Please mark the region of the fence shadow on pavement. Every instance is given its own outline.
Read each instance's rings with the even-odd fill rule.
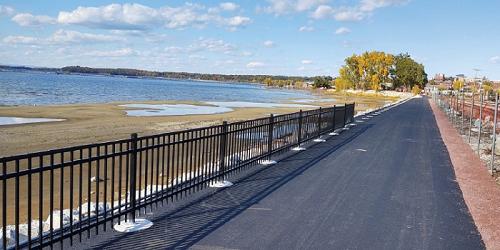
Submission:
[[[293,154],[283,159],[277,164],[271,167],[264,167],[235,181],[234,186],[209,192],[198,198],[182,206],[166,211],[159,208],[155,213],[162,213],[152,218],[154,226],[150,229],[134,233],[122,234],[114,233],[106,238],[94,242],[91,248],[119,249],[136,249],[159,248],[163,249],[180,248],[187,248],[192,246],[209,234],[245,210],[258,202],[323,159],[365,132],[374,125],[366,123],[355,127],[339,136],[331,138],[324,143],[311,144],[307,151]]]

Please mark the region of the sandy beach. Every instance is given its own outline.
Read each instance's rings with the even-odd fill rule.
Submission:
[[[220,114],[171,116],[143,117],[128,117],[125,111],[131,109],[118,105],[129,104],[134,102],[119,102],[103,104],[86,104],[43,106],[8,106],[0,107],[0,116],[35,117],[65,119],[61,122],[38,123],[0,126],[0,142],[0,156],[6,156],[76,145],[128,138],[132,132],[141,135],[147,135],[196,127],[218,124],[225,120],[229,122],[261,117],[266,116],[271,113],[280,114],[298,111],[301,108],[234,108],[234,111]],[[394,97],[346,97],[329,94],[320,97],[330,100],[324,101],[318,99],[302,104],[326,107],[347,102],[356,102],[356,110],[360,111],[384,105],[388,101],[396,100]],[[189,102],[152,101],[139,103],[156,104],[189,104],[199,105],[203,103]],[[330,101],[333,97],[336,101]]]

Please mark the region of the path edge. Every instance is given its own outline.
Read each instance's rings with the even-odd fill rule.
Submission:
[[[433,101],[427,99],[433,112],[442,139],[446,147],[450,157],[457,181],[461,190],[466,204],[477,228],[481,235],[483,241],[488,249],[500,249],[500,188],[489,174],[485,164],[462,138],[447,118],[443,111],[439,109]]]

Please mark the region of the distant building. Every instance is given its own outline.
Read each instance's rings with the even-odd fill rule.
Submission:
[[[464,82],[465,82],[466,78],[467,77],[463,74],[459,74],[457,75],[456,76],[456,80],[458,80]]]
[[[435,75],[434,80],[437,82],[441,82],[445,80],[445,74],[441,73],[439,73]]]

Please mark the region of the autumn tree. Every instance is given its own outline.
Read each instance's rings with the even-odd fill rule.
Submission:
[[[410,90],[414,85],[418,85],[422,89],[427,83],[427,75],[423,65],[418,63],[414,60],[413,60],[409,54],[400,54],[394,57],[394,66],[390,73],[394,83],[394,87],[401,87],[403,86]]]
[[[381,87],[381,83],[389,81],[389,75],[393,66],[394,60],[394,56],[393,56],[384,52],[373,51],[369,52],[366,52],[360,55],[354,55],[345,59],[345,65],[340,68],[339,73],[340,83],[354,86],[357,89],[367,90],[368,89],[379,90]]]
[[[454,90],[461,90],[464,86],[464,81],[462,80],[456,79],[453,81],[453,85],[452,86]]]
[[[343,91],[349,89],[351,89],[353,86],[352,82],[351,82],[347,79],[343,77],[339,77],[335,79],[335,87],[337,91]]]
[[[272,84],[272,79],[268,77],[264,79],[263,83],[268,86],[271,86]]]
[[[331,88],[332,84],[332,78],[330,77],[324,77],[318,76],[314,78],[313,87],[316,88]]]

